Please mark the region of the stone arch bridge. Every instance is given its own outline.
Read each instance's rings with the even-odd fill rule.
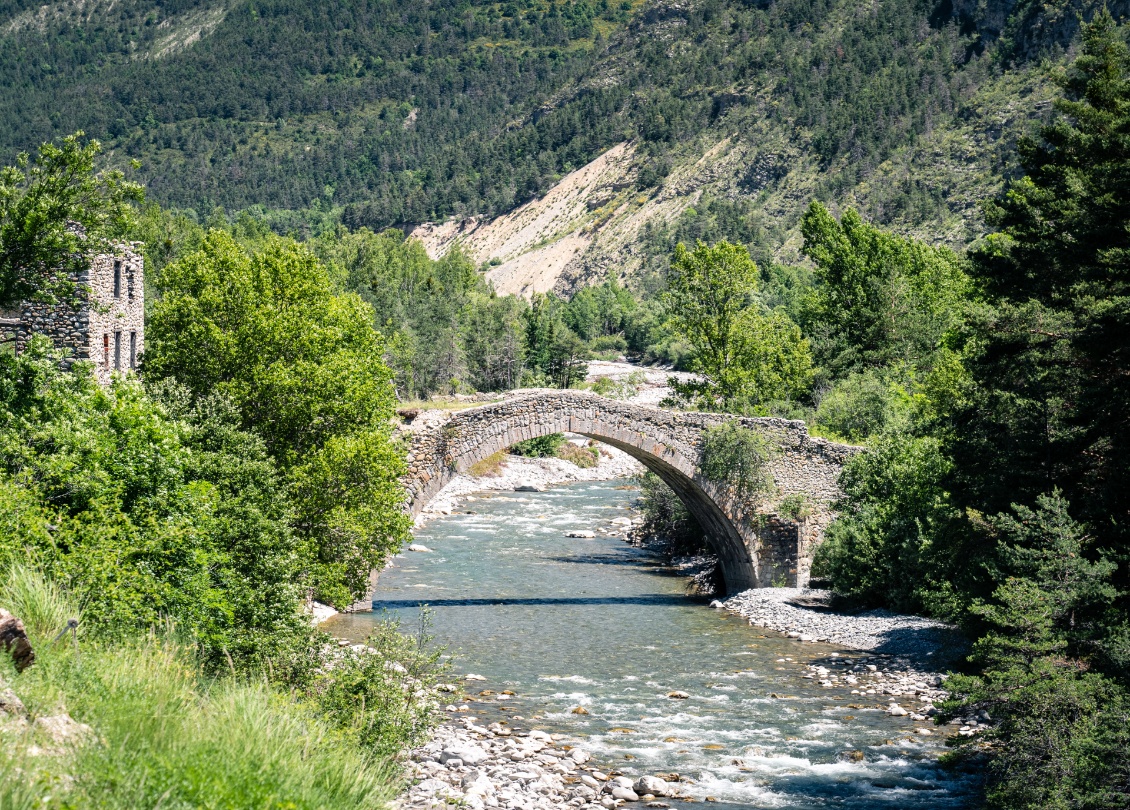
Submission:
[[[506,400],[457,412],[446,423],[413,432],[404,482],[412,515],[416,515],[458,473],[517,442],[559,432],[580,434],[618,448],[640,461],[673,489],[702,526],[719,559],[728,592],[783,582],[791,586],[807,586],[812,555],[831,517],[830,504],[839,494],[837,479],[844,462],[861,449],[809,436],[803,422],[773,418],[751,418],[695,412],[675,412],[608,399],[586,392],[554,390],[528,391]],[[705,479],[699,468],[705,430],[731,420],[761,434],[780,449],[768,462],[776,492],[754,499],[739,497],[730,486]],[[779,512],[777,506],[783,497],[803,493],[812,511],[799,519]]]

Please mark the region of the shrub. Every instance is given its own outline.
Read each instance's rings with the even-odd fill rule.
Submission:
[[[622,334],[613,334],[611,335],[603,335],[595,337],[590,343],[590,349],[594,352],[614,352],[618,354],[622,354],[627,351],[628,347],[627,342]]]
[[[640,371],[635,371],[620,381],[610,377],[599,377],[592,385],[591,389],[594,393],[611,398],[625,400],[629,399],[637,394],[640,388],[646,381],[646,374]]]
[[[468,470],[469,474],[476,477],[496,477],[500,475],[506,459],[507,453],[504,451],[499,451],[471,465]]]
[[[309,695],[321,713],[335,723],[364,750],[389,758],[423,743],[442,714],[441,707],[435,697],[434,687],[447,672],[450,665],[442,661],[443,649],[432,646],[433,638],[428,632],[431,617],[426,610],[421,614],[419,627],[414,635],[401,634],[399,623],[393,620],[381,621],[366,641],[364,650],[335,649],[336,658],[315,681]]]
[[[594,447],[582,447],[567,441],[562,444],[558,449],[556,455],[560,458],[569,461],[582,468],[590,468],[596,466],[599,460],[599,450]]]
[[[851,375],[838,383],[821,398],[814,417],[816,425],[819,429],[852,442],[861,442],[872,436],[891,431],[906,423],[909,419],[910,401],[901,388],[884,379],[881,373],[872,368],[863,372]]]
[[[959,606],[947,603],[955,583],[965,583],[982,568],[971,551],[962,547],[953,525],[957,516],[942,485],[951,468],[936,439],[898,435],[881,438],[868,452],[850,458],[839,479],[844,495],[835,505],[840,516],[827,529],[825,542],[817,549],[812,575],[831,580],[834,589],[868,604],[893,606],[898,609],[917,611],[930,608],[937,613],[952,614]]]
[[[647,472],[637,479],[641,491],[637,505],[644,519],[642,530],[645,535],[653,537],[660,541],[666,553],[673,556],[697,553],[704,548],[704,533],[698,522],[690,513],[674,491],[653,473]]]
[[[518,442],[509,448],[509,452],[515,455],[534,458],[554,457],[565,440],[564,433],[553,433],[543,436]]]
[[[779,513],[790,516],[794,520],[800,521],[806,518],[812,514],[814,506],[808,497],[803,493],[793,493],[782,498],[777,507]]]
[[[743,427],[732,421],[706,429],[703,438],[701,472],[707,480],[730,485],[740,494],[749,495],[770,490],[774,483],[767,465],[773,453],[773,447],[769,441],[754,431]]]

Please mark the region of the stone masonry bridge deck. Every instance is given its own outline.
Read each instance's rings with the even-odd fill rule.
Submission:
[[[408,457],[409,471],[404,479],[412,515],[418,514],[451,478],[468,470],[471,465],[520,441],[560,432],[577,433],[618,448],[637,459],[673,489],[702,526],[720,562],[728,592],[782,583],[792,586],[806,586],[813,553],[831,516],[830,505],[840,493],[836,481],[845,461],[861,449],[809,436],[803,422],[773,418],[751,418],[695,412],[675,412],[604,398],[590,393],[564,390],[541,390],[523,393],[504,401],[457,412],[446,423],[414,433]],[[776,491],[753,499],[738,496],[729,485],[705,479],[699,468],[705,430],[731,420],[762,435],[780,449],[767,463]],[[798,520],[777,511],[782,497],[805,494],[812,513]]]

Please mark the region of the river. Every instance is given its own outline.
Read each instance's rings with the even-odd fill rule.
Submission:
[[[678,772],[687,780],[683,789],[700,801],[710,797],[721,808],[954,808],[970,806],[972,785],[938,766],[941,738],[908,736],[906,724],[839,688],[827,689],[801,677],[806,662],[834,655],[851,658],[851,651],[823,644],[803,644],[761,629],[685,594],[685,582],[646,553],[600,531],[594,539],[564,538],[569,530],[614,529],[613,519],[627,516],[634,493],[616,481],[576,483],[542,492],[482,495],[460,506],[461,513],[438,519],[418,531],[415,540],[433,552],[406,552],[381,574],[373,612],[336,616],[327,627],[336,636],[363,640],[375,619],[392,615],[415,627],[421,603],[429,605],[438,642],[448,647],[457,673],[480,673],[487,681],[467,684],[468,692],[512,690],[514,698],[472,704],[481,724],[505,719],[514,728],[533,727],[578,738],[602,765],[632,775]],[[667,697],[678,690],[691,696],[684,700]]]

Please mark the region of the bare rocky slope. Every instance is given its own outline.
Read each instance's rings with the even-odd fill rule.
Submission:
[[[766,55],[736,55],[741,45],[727,39],[724,23],[702,24],[698,17],[718,4],[660,0],[648,3],[587,75],[551,98],[540,109],[547,115],[619,86],[646,100],[656,52],[665,50],[676,86],[662,88],[681,98],[709,102],[707,117],[681,137],[658,140],[644,126],[624,124],[624,137],[588,163],[564,175],[550,190],[497,218],[469,218],[422,224],[412,232],[436,258],[457,245],[486,270],[499,292],[526,295],[553,290],[565,294],[613,275],[623,279],[663,267],[675,239],[724,238],[760,245],[760,260],[800,261],[799,221],[810,201],[821,200],[834,210],[851,207],[893,231],[961,249],[984,234],[981,202],[996,195],[1015,170],[1016,141],[1046,119],[1058,90],[1053,75],[1073,54],[1078,24],[1099,6],[1088,0],[1072,0],[1056,10],[1000,0],[975,6],[967,2],[941,4],[931,14],[922,6],[920,25],[903,59],[918,59],[918,86],[907,87],[905,76],[880,59],[880,73],[865,80],[854,74],[835,79],[828,65],[811,55],[821,50],[848,60],[866,37],[865,10],[855,5],[831,4],[796,34],[809,44],[786,40],[796,69],[829,72],[829,82],[857,83],[854,93],[817,86],[819,95],[783,112],[791,78]],[[850,132],[835,131],[846,147],[828,147],[831,130],[823,124],[856,95],[874,99],[852,108],[852,115],[877,114],[877,120],[858,120]],[[724,67],[712,72],[713,84],[683,78],[679,71],[706,72],[696,48],[718,47]],[[729,222],[706,222],[717,203],[728,206]],[[906,97],[893,106],[876,97],[899,92]],[[1127,14],[1130,4],[1120,0],[1110,7],[1117,16]]]
[[[647,269],[656,252],[655,233],[678,233],[681,220],[696,217],[695,207],[707,199],[741,203],[772,232],[774,260],[791,263],[800,260],[799,219],[810,202],[819,198],[836,208],[855,207],[904,234],[960,249],[982,233],[981,203],[1000,191],[1016,140],[1047,114],[1055,89],[1044,71],[1005,72],[977,92],[964,116],[940,123],[927,137],[890,155],[865,181],[853,185],[829,200],[821,181],[840,167],[821,166],[806,150],[802,135],[790,135],[769,118],[759,121],[759,131],[709,131],[671,156],[674,165],[659,183],[640,189],[640,169],[645,163],[636,141],[624,141],[561,179],[547,194],[495,219],[472,218],[420,225],[411,232],[436,259],[457,245],[475,262],[487,266],[486,276],[500,293],[527,296],[552,290],[564,294],[613,275],[623,282]],[[882,199],[885,188],[909,184],[920,186],[941,204],[927,216],[912,211],[886,215]]]

